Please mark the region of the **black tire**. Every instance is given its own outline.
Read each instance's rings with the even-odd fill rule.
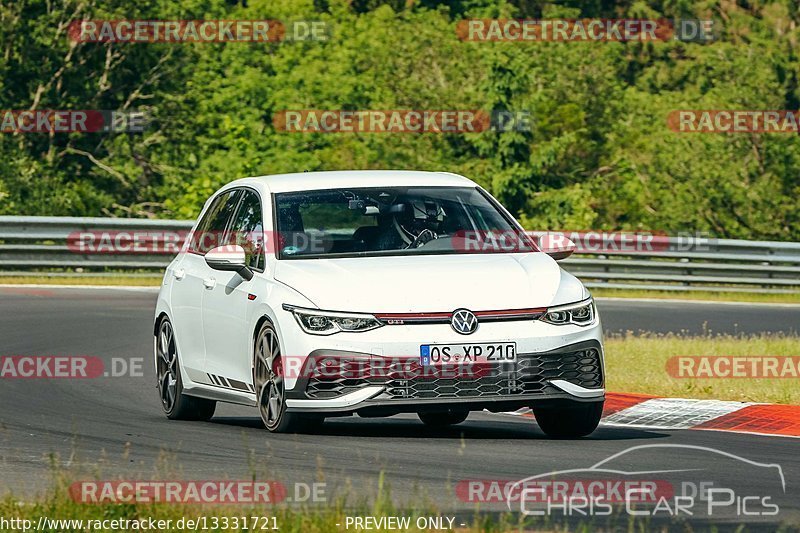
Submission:
[[[425,425],[432,427],[444,427],[459,424],[465,421],[469,415],[469,411],[444,411],[442,412],[422,412],[418,413],[418,416]]]
[[[316,415],[310,415],[288,412],[285,400],[286,396],[284,376],[280,345],[274,326],[267,320],[261,327],[255,337],[254,354],[254,384],[256,392],[257,405],[263,423],[270,432],[277,433],[298,433],[312,430],[324,421],[323,417]]]
[[[168,419],[175,420],[207,421],[213,417],[216,407],[216,401],[189,396],[183,393],[179,358],[174,336],[174,330],[169,319],[165,318],[159,323],[158,332],[155,341],[155,356],[157,387],[163,410]]]
[[[580,403],[574,401],[574,405],[560,408],[540,408],[534,407],[533,411],[537,422],[542,431],[549,437],[562,439],[583,437],[592,433],[597,427],[602,415],[604,402]]]

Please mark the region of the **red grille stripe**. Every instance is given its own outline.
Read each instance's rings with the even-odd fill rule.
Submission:
[[[377,313],[373,315],[378,319],[381,320],[439,320],[445,319],[449,320],[452,316],[453,312],[430,312],[426,313]],[[546,312],[546,308],[526,308],[524,309],[494,310],[478,311],[472,313],[477,317],[498,317],[541,314]]]

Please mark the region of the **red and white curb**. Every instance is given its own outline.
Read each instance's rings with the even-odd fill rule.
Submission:
[[[616,427],[631,427],[674,430],[678,429],[711,430],[795,437],[800,437],[800,406],[752,403],[731,401],[665,398],[641,394],[607,393],[601,425]],[[532,416],[530,409],[514,412],[518,415]]]

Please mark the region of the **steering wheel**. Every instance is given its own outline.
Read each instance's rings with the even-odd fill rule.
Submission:
[[[436,233],[429,229],[424,229],[405,249],[418,248],[439,237]]]

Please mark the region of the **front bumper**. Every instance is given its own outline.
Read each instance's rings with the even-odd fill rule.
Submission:
[[[292,411],[321,413],[332,416],[357,413],[363,416],[384,416],[406,412],[434,411],[447,409],[505,411],[545,404],[603,401],[605,395],[602,345],[598,339],[590,339],[543,352],[518,354],[517,362],[485,366],[463,376],[433,371],[422,371],[415,360],[408,358],[405,363],[390,362],[376,371],[376,365],[385,365],[385,360],[368,354],[333,350],[317,350],[310,355],[311,366],[324,364],[326,357],[334,357],[342,366],[328,376],[306,371],[299,377],[294,388],[287,392],[287,408]]]

